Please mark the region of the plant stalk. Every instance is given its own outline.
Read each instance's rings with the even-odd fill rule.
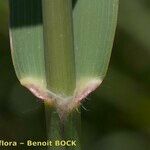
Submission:
[[[75,87],[75,61],[74,52],[73,35],[73,31],[72,10],[72,4],[71,0],[44,0],[42,1],[43,7],[43,16],[44,36],[45,58],[47,85],[48,90],[49,90],[57,94],[64,96],[70,96],[73,94]]]
[[[67,118],[65,120],[61,120],[56,110],[46,103],[45,104],[45,108],[46,120],[47,138],[47,139],[52,141],[52,147],[48,147],[48,149],[46,150],[56,150],[54,149],[61,150],[81,150],[81,138],[81,122],[80,113],[76,111],[69,114]],[[57,146],[57,141],[63,141],[61,140],[69,141],[67,140],[75,141],[75,144],[77,145],[67,146]]]
[[[43,10],[43,18],[44,36],[45,58],[46,77],[47,89],[63,99],[51,98],[55,99],[56,103],[59,101],[61,104],[65,98],[69,97],[73,97],[74,92],[76,83],[75,70],[75,61],[74,50],[73,37],[72,4],[72,0],[42,0]],[[80,150],[80,141],[79,137],[80,129],[80,113],[76,112],[71,112],[70,114],[66,114],[61,117],[57,110],[48,104],[46,99],[45,102],[46,127],[47,131],[47,139],[53,141],[53,146],[48,148],[48,150],[56,150],[54,149],[61,150]],[[65,139],[65,141],[70,140],[76,141],[76,146],[56,146],[55,143],[56,140],[60,141]]]

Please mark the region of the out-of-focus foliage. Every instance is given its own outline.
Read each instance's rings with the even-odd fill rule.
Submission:
[[[149,19],[150,13],[150,4],[149,0],[120,0],[120,4],[118,24],[114,47],[108,73],[105,80],[99,89],[94,93],[89,96],[87,101],[82,105],[88,110],[82,110],[82,124],[83,146],[85,150],[142,150],[149,150],[150,146],[149,142],[150,138],[150,81],[150,32],[149,27],[150,23]],[[0,3],[0,139],[4,138],[4,139],[8,138],[20,140],[28,139],[30,138],[41,139],[44,135],[43,131],[45,130],[43,116],[43,111],[42,104],[37,101],[27,90],[20,86],[17,80],[13,69],[11,60],[7,34],[5,30],[1,27],[7,27],[7,22],[4,17],[2,3],[6,0],[1,0]]]

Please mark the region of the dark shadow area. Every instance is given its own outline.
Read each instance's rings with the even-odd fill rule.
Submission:
[[[42,4],[41,0],[10,0],[10,23],[12,28],[14,28],[24,26],[30,26],[38,24],[41,24],[42,22]]]
[[[74,10],[76,4],[78,0],[72,0],[72,6]]]

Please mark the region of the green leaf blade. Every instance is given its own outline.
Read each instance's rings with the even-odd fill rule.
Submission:
[[[78,107],[83,99],[100,85],[106,73],[111,53],[117,20],[118,0],[92,0],[78,0],[75,6],[74,10],[72,10],[72,1],[68,0],[10,0],[10,6],[11,22],[10,35],[13,61],[17,75],[22,85],[28,88],[36,96],[49,102],[53,102],[55,107],[63,110],[60,111],[69,111]]]
[[[10,32],[11,50],[13,61],[13,62],[17,76],[23,86],[25,86],[38,97],[43,97],[42,95],[37,93],[38,89],[46,89],[45,72],[44,54],[43,35],[42,19],[41,4],[41,0],[21,0],[23,1],[17,0],[11,0],[10,3]]]
[[[74,25],[75,45],[76,63],[77,83],[77,87],[79,91],[80,91],[87,88],[88,92],[90,89],[90,85],[88,88],[88,84],[90,84],[91,84],[91,90],[92,91],[100,84],[104,77],[105,76],[110,58],[113,41],[115,33],[115,30],[117,22],[118,2],[118,0],[93,0],[91,3],[91,0],[78,0],[76,6],[75,5],[74,16]],[[89,92],[86,93],[82,93],[86,95],[89,93]]]

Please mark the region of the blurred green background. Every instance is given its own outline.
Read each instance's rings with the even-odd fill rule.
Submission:
[[[118,23],[112,55],[107,75],[101,86],[95,92],[91,94],[83,105],[87,110],[82,109],[82,141],[84,150],[150,150],[150,28],[150,0],[120,0],[119,15]],[[24,140],[29,139],[40,140],[45,138],[45,129],[43,105],[29,92],[25,88],[21,87],[15,75],[11,59],[10,53],[8,31],[8,9],[7,0],[0,0],[0,139],[24,141]],[[22,146],[17,148],[21,150],[30,149]],[[4,148],[3,146],[2,150],[9,149],[7,150],[12,150],[12,148]],[[33,150],[38,148],[29,148]]]

